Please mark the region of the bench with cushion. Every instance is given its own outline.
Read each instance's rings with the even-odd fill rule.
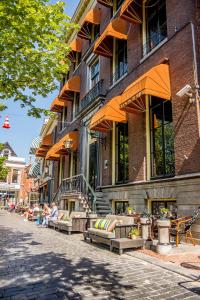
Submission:
[[[126,216],[112,215],[108,215],[103,219],[107,221],[108,221],[108,228],[104,229],[95,228],[95,225],[97,228],[97,224],[93,223],[93,227],[89,228],[88,228],[87,232],[84,233],[84,238],[85,240],[89,239],[90,241],[91,242],[96,241],[94,242],[105,244],[110,246],[111,244],[111,240],[113,239],[126,238],[129,236],[130,230],[134,227],[138,225],[134,223],[134,218],[132,217]],[[100,225],[100,227],[104,227],[102,226]]]
[[[86,212],[81,212],[73,211],[68,217],[64,216],[61,218],[55,221],[49,221],[51,227],[51,223],[55,224],[54,225],[54,228],[59,230],[60,231],[64,231],[70,234],[73,232],[84,232],[86,228],[87,220],[88,220],[86,217]]]
[[[49,220],[48,225],[50,227],[54,227],[52,228],[56,229],[56,223],[61,220],[66,219],[70,218],[69,217],[69,211],[67,210],[59,210],[58,216],[58,220],[54,221],[53,220]]]

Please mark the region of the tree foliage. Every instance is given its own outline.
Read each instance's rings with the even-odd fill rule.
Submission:
[[[45,97],[51,92],[57,88],[57,83],[61,78],[63,73],[67,72],[69,62],[66,58],[69,48],[65,41],[66,32],[76,29],[76,25],[72,24],[69,17],[64,12],[64,2],[58,2],[55,4],[49,4],[49,0],[1,0],[0,5],[0,96],[1,101],[0,110],[6,109],[6,100],[10,98],[20,102],[21,107],[27,107],[29,115],[39,117],[42,111],[41,109],[36,107],[35,103],[38,95]]]
[[[8,158],[4,157],[0,157],[0,180],[5,180],[6,177],[9,171],[9,168],[5,166],[5,160]],[[4,144],[0,144],[0,152],[2,151],[4,146],[2,145]]]

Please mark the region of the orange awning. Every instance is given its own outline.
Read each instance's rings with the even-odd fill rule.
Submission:
[[[113,5],[113,0],[97,0],[97,2],[103,5],[108,7],[112,7]]]
[[[36,156],[41,157],[45,157],[47,152],[50,148],[52,145],[52,143],[53,139],[52,134],[48,134],[50,135],[47,135],[44,137],[43,138],[41,141],[40,145],[36,152]]]
[[[62,89],[59,95],[59,100],[66,100],[70,101],[73,100],[73,96],[75,92],[78,93],[80,93],[80,76],[75,76],[71,78],[70,78],[65,84]]]
[[[170,84],[169,65],[165,64],[161,64],[156,66],[151,69],[138,79],[131,84],[127,88],[122,95],[122,101],[119,107],[124,110],[129,112],[140,111],[146,111],[145,103],[145,99],[144,95],[149,95],[168,100],[172,99],[171,98],[171,89]]]
[[[77,150],[78,146],[78,142],[79,132],[77,131],[73,131],[67,134],[50,149],[47,154],[46,157],[47,160],[51,160],[53,157],[55,160],[57,159],[61,156],[59,155],[66,155],[69,153],[69,149],[66,148],[65,144],[67,141],[71,141],[71,146],[70,150],[75,151]]]
[[[97,8],[93,8],[95,9],[90,10],[85,17],[83,22],[81,26],[81,28],[77,35],[81,38],[84,39],[91,39],[92,24],[99,25],[100,23],[100,10]]]
[[[120,107],[121,101],[121,96],[117,96],[112,99],[104,106],[92,117],[89,128],[92,130],[106,132],[112,129],[112,123],[115,122],[125,122],[127,121],[127,117],[125,112],[121,111],[119,105]]]
[[[142,22],[142,7],[141,7],[137,4],[135,0],[125,0],[121,7],[120,12],[120,17],[131,23],[137,23],[141,24]]]
[[[95,44],[94,49],[94,53],[96,53],[96,54],[108,57],[112,57],[113,53],[112,48],[113,50],[113,38],[122,39],[127,40],[127,23],[126,21],[119,18],[116,18],[111,21],[105,30],[98,39]]]
[[[82,50],[82,40],[79,38],[77,38],[73,40],[69,46],[70,46],[71,50],[69,54],[68,53],[68,58],[72,61],[74,62],[75,60],[75,53],[78,52],[80,53]]]
[[[50,110],[54,112],[58,112],[58,113],[62,111],[63,107],[67,106],[66,105],[66,104],[65,102],[58,99],[58,97],[56,97],[53,101],[50,107]]]

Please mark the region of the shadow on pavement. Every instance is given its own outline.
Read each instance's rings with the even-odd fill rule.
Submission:
[[[39,253],[33,254],[29,252],[30,246],[37,247],[39,243],[32,241],[32,235],[22,233],[18,231],[12,231],[10,228],[0,227],[0,232],[3,233],[0,243],[0,260],[2,263],[0,269],[0,283],[3,279],[3,284],[0,284],[0,300],[10,296],[13,299],[53,299],[88,299],[94,299],[97,297],[108,296],[108,299],[124,299],[125,291],[134,289],[136,287],[132,284],[120,283],[124,278],[117,272],[112,270],[112,265],[104,262],[98,264],[86,257],[81,258],[77,257],[73,262],[66,258],[67,253],[63,254],[50,252],[41,254]],[[54,244],[52,239],[52,249]]]

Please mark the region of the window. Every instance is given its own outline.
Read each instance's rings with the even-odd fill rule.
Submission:
[[[162,208],[166,208],[169,209],[170,213],[171,213],[172,217],[176,219],[177,217],[177,204],[175,200],[153,200],[152,203],[152,214],[159,217],[160,213],[160,211]]]
[[[4,149],[2,152],[2,156],[6,158],[8,158],[10,155],[10,150],[8,149]]]
[[[161,42],[167,37],[167,29],[166,8],[166,0],[149,0],[145,2],[145,9],[146,31],[146,42],[144,46],[144,54],[148,53]]]
[[[73,152],[73,159],[72,157],[73,161],[72,176],[73,176],[77,175],[78,169],[78,157],[77,152]]]
[[[126,74],[128,70],[127,55],[127,41],[118,39],[114,40],[114,49],[115,55],[113,55],[113,71],[114,71],[113,75],[112,84],[118,80],[124,75]]]
[[[72,62],[72,71],[73,71],[78,67],[81,62],[81,52],[76,52],[75,55],[75,61]]]
[[[172,106],[171,101],[165,101],[161,99],[155,98],[157,97],[152,97],[151,102],[150,112],[151,116],[150,115],[151,123],[151,176],[154,177],[173,176],[175,172],[175,166],[174,168],[175,163],[174,156],[174,137],[173,133],[172,112]]]
[[[92,27],[89,28],[89,30],[91,33],[91,38],[89,39],[89,43],[90,45],[99,37],[100,33],[100,25],[98,24],[88,24]]]
[[[92,89],[99,81],[99,59],[96,61],[90,66],[90,89]]]
[[[78,115],[79,111],[80,98],[80,94],[78,93],[74,93],[73,108],[73,119]]]
[[[115,214],[118,215],[127,213],[127,209],[129,204],[128,201],[116,201],[115,204]]]
[[[113,8],[112,6],[113,12],[112,11],[113,15],[116,13],[124,1],[125,0],[113,0]]]
[[[117,158],[116,165],[116,173],[117,177],[116,179],[117,183],[123,183],[127,182],[129,177],[128,172],[129,174],[129,168],[128,163],[129,165],[128,156],[128,123],[118,123],[117,126],[117,134],[116,156],[116,160]]]
[[[62,131],[65,127],[66,129],[67,123],[67,107],[63,107],[63,109],[60,116],[60,131]]]
[[[12,176],[12,183],[18,183],[18,170],[17,169],[13,169]]]
[[[69,212],[72,213],[70,212],[75,211],[75,202],[74,201],[70,201],[69,204]]]

